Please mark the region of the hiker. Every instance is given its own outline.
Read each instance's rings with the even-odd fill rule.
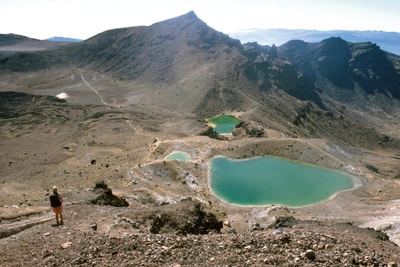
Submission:
[[[58,190],[56,186],[53,186],[53,194],[50,195],[50,201],[52,209],[55,213],[55,217],[56,219],[57,225],[61,224],[61,225],[63,224],[62,205],[63,198],[62,198],[61,194],[58,193]]]

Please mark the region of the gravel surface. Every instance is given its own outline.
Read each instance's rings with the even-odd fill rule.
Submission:
[[[306,266],[397,266],[400,262],[400,248],[389,240],[385,234],[371,229],[363,229],[347,224],[324,225],[310,221],[298,221],[291,217],[279,218],[271,228],[238,233],[226,226],[221,233],[211,232],[205,235],[179,235],[173,232],[162,234],[153,234],[139,227],[123,223],[121,208],[104,207],[104,214],[97,213],[98,206],[82,205],[73,205],[68,208],[64,226],[55,226],[53,220],[42,223],[16,234],[0,240],[0,266],[175,266]],[[142,223],[138,218],[136,223]]]

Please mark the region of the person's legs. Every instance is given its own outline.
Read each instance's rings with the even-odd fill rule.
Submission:
[[[59,217],[57,212],[55,212],[55,218],[58,225],[59,223]]]
[[[63,223],[63,217],[62,210],[62,206],[58,206],[60,207],[53,208],[54,213],[55,211],[55,216],[57,224],[57,225],[61,223],[62,225]]]

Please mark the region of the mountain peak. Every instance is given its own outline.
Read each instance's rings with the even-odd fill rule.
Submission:
[[[179,18],[192,19],[199,19],[197,15],[196,15],[194,11],[189,11],[188,13],[181,15],[177,17],[175,17],[175,19]],[[172,19],[174,19],[173,17]]]
[[[198,18],[194,11],[189,11],[189,12],[183,15],[184,16],[186,16],[194,18]]]
[[[194,11],[191,11],[187,13],[173,18],[158,22],[153,24],[154,25],[166,24],[171,23],[177,23],[182,24],[191,23],[195,21],[201,21],[197,16]]]

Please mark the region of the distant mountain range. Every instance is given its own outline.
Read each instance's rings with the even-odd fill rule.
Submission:
[[[328,31],[306,30],[301,29],[297,30],[281,29],[249,29],[238,32],[229,33],[228,35],[233,38],[239,39],[243,43],[252,42],[256,42],[262,45],[275,45],[279,46],[291,40],[302,40],[306,42],[318,42],[331,37],[339,37],[350,42],[369,42],[377,44],[383,50],[399,55],[400,55],[400,33],[396,32],[372,31],[356,31],[334,30]]]
[[[57,36],[50,38],[46,39],[46,41],[59,42],[81,42],[84,40],[79,39],[64,37],[55,37]]]

